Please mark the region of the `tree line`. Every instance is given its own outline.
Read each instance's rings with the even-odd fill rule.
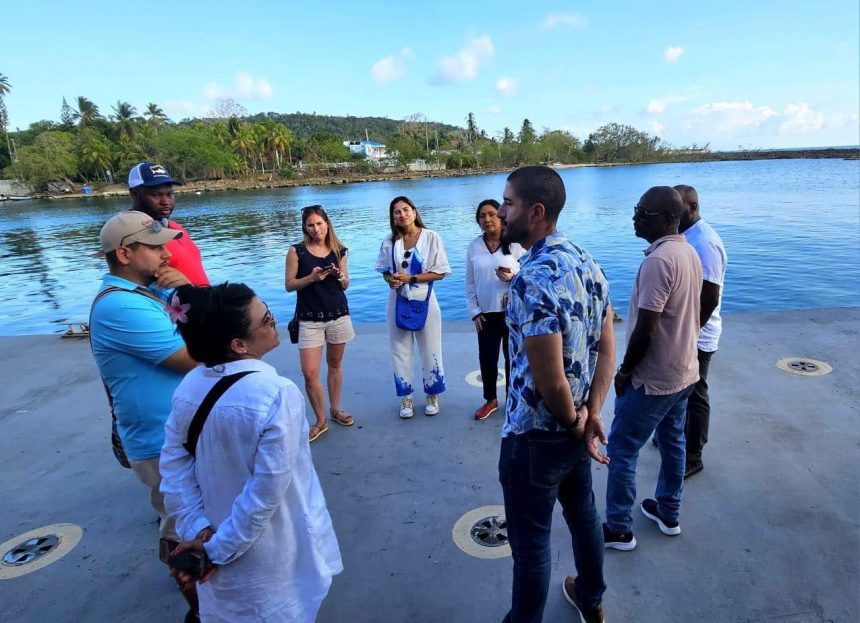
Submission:
[[[5,177],[23,180],[38,190],[58,190],[86,184],[122,183],[131,165],[146,160],[159,162],[185,179],[253,178],[291,178],[297,175],[343,174],[346,169],[365,174],[402,167],[419,160],[454,170],[510,168],[527,164],[644,162],[682,159],[708,152],[707,147],[677,150],[663,144],[662,140],[627,125],[611,123],[594,130],[584,142],[566,130],[537,129],[525,118],[516,132],[507,127],[495,137],[478,127],[474,113],[467,114],[463,128],[428,121],[420,114],[398,121],[377,117],[338,117],[315,115],[267,113],[249,116],[243,107],[230,99],[219,100],[209,117],[172,122],[158,104],[150,103],[141,111],[122,99],[105,111],[83,95],[70,102],[63,98],[58,121],[45,120],[31,124],[25,131],[7,132],[4,97],[11,89],[7,79],[0,73],[0,123],[6,138],[0,145],[0,169]],[[342,141],[366,138],[385,143],[390,157],[380,163],[352,155]]]

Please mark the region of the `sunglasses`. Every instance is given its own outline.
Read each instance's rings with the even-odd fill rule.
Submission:
[[[409,264],[409,261],[408,261],[412,254],[412,250],[407,250],[409,251],[405,251],[404,256],[405,259],[402,261],[401,266],[403,269],[408,268]]]
[[[653,212],[647,211],[642,208],[638,205],[634,206],[634,217],[652,216],[656,216],[662,214],[661,212]]]
[[[303,216],[312,211],[318,212],[322,215],[326,215],[324,208],[320,205],[313,205],[302,208],[302,214]]]
[[[153,220],[150,225],[146,227],[126,235],[122,237],[120,241],[118,246],[125,246],[126,239],[136,236],[144,232],[148,231],[156,234],[162,232],[163,226],[160,221]]]
[[[266,304],[266,310],[267,310],[262,319],[259,326],[260,328],[271,327],[275,327],[277,323],[276,319],[271,312]]]

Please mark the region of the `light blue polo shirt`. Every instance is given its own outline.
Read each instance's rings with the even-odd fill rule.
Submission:
[[[159,456],[164,440],[164,426],[171,409],[173,392],[185,375],[160,364],[183,347],[184,343],[164,309],[165,301],[160,302],[143,295],[132,292],[137,286],[132,282],[110,274],[104,277],[100,291],[112,285],[128,291],[110,293],[97,302],[92,312],[90,328],[93,354],[101,376],[108,388],[113,399],[118,431],[128,458],[134,460],[143,460]],[[151,287],[151,291],[165,300],[167,292]]]

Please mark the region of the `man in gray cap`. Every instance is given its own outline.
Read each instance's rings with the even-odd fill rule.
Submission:
[[[178,541],[173,522],[166,514],[160,490],[159,457],[164,440],[164,426],[170,412],[173,392],[187,372],[197,365],[188,353],[165,308],[170,289],[190,282],[186,277],[168,265],[171,254],[164,245],[184,235],[179,231],[166,228],[159,221],[140,211],[128,211],[116,215],[107,221],[100,232],[101,249],[109,270],[92,305],[90,317],[91,344],[94,357],[107,392],[120,444],[115,442],[115,453],[122,464],[130,468],[149,491],[150,502],[160,518],[161,551],[170,551],[169,541]],[[192,608],[185,621],[197,621],[196,590],[184,594]]]
[[[128,177],[129,193],[132,198],[132,210],[144,212],[154,219],[160,221],[163,227],[181,232],[182,236],[170,241],[166,245],[171,254],[169,265],[183,273],[193,285],[209,285],[209,280],[203,267],[201,252],[186,229],[181,225],[170,219],[176,205],[174,186],[184,184],[181,180],[171,177],[170,172],[163,166],[149,162],[142,162],[131,168]]]

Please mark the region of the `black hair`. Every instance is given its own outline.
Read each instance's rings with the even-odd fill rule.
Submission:
[[[177,288],[173,296],[173,301],[177,296],[180,303],[189,305],[186,322],[177,322],[177,327],[192,358],[209,367],[233,360],[236,356],[230,345],[233,340],[248,337],[251,323],[248,314],[248,308],[252,300],[256,296],[253,290],[245,284],[227,282],[214,286],[202,286],[184,285]]]
[[[512,187],[517,197],[529,206],[540,203],[545,207],[546,222],[555,224],[566,200],[566,194],[563,181],[557,172],[551,168],[544,166],[526,166],[516,170],[508,176],[507,181]]]
[[[399,202],[403,202],[410,206],[416,215],[414,224],[421,229],[426,228],[422,220],[417,207],[415,205],[407,196],[398,196],[391,200],[389,208],[389,214],[390,226],[392,237],[392,241],[395,241],[402,237],[403,233],[399,225],[396,225],[393,214],[395,205]]]
[[[479,219],[481,210],[485,205],[490,205],[498,211],[500,205],[498,201],[494,199],[485,199],[479,203],[475,215],[476,222],[480,225]],[[511,255],[510,246],[510,242],[502,239],[500,245],[503,255]]]

